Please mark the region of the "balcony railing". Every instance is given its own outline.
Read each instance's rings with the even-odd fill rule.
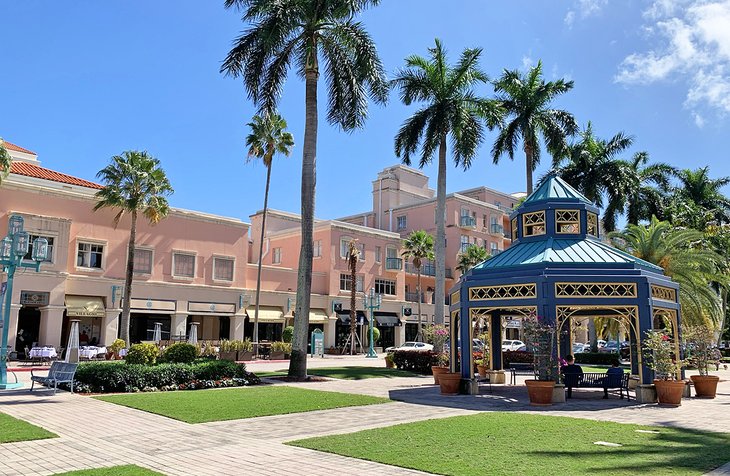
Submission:
[[[406,292],[405,295],[405,300],[408,302],[419,302],[419,297],[417,292]],[[421,292],[421,303],[426,303],[425,295]]]
[[[500,234],[504,235],[504,226],[499,224],[493,223],[492,223],[490,228],[490,232],[494,234]]]
[[[386,258],[386,267],[385,265],[386,270],[390,270],[399,271],[402,269],[402,261],[404,261],[400,258],[392,258],[388,257],[390,258]]]
[[[423,264],[421,267],[421,276],[435,276],[436,269],[434,264]],[[406,262],[405,267],[406,273],[411,274],[417,274],[417,270],[415,266],[410,262]],[[445,277],[451,279],[453,275],[452,274],[452,270],[449,268],[445,268]]]
[[[469,228],[473,229],[476,228],[476,220],[474,217],[468,216],[461,216],[459,219],[459,226],[463,228]]]

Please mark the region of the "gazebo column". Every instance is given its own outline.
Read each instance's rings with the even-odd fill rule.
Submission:
[[[639,306],[639,333],[637,347],[637,359],[641,351],[642,343],[646,337],[648,332],[653,328],[653,318],[651,305],[647,303]],[[646,364],[645,359],[641,358],[639,361],[641,378],[641,384],[652,384],[654,379],[654,373]]]
[[[565,321],[558,321],[559,326],[559,357],[564,358],[568,355],[572,354],[571,336],[573,316],[565,318]]]
[[[503,370],[501,343],[502,343],[502,336],[501,313],[500,311],[495,311],[490,314],[490,327],[489,325],[491,341],[489,344],[491,368],[493,370]]]

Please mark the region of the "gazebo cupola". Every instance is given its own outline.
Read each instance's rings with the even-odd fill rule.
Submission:
[[[622,251],[601,240],[598,210],[591,202],[554,173],[549,173],[535,191],[511,214],[512,244],[507,250],[481,263],[465,273],[451,290],[450,311],[450,329],[452,342],[459,340],[461,353],[452,352],[452,371],[460,370],[463,378],[474,383],[473,364],[473,338],[479,333],[488,333],[491,370],[501,370],[503,364],[501,344],[505,322],[514,322],[532,314],[555,324],[558,332],[556,353],[561,357],[571,353],[574,325],[586,318],[615,318],[630,337],[632,373],[638,375],[642,383],[651,383],[654,375],[642,361],[640,350],[645,333],[659,323],[669,326],[675,336],[679,336],[679,286],[665,275],[661,268]]]

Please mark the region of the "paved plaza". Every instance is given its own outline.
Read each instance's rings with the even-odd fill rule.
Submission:
[[[722,371],[717,400],[685,399],[681,408],[672,409],[615,399],[603,400],[600,392],[577,391],[569,402],[538,410],[528,405],[525,386],[483,386],[479,396],[441,396],[429,377],[374,378],[357,381],[333,380],[321,382],[275,384],[389,397],[397,401],[384,404],[193,425],[83,396],[60,392],[55,396],[45,390],[30,392],[24,390],[0,393],[0,407],[3,412],[50,430],[60,436],[56,439],[0,444],[0,475],[46,475],[75,469],[134,464],[172,475],[241,474],[272,475],[291,474],[362,473],[366,471],[390,475],[425,474],[420,472],[284,445],[286,441],[313,436],[350,432],[408,422],[468,414],[480,411],[521,411],[629,423],[673,426],[723,432],[728,430],[727,408],[730,403],[730,371]],[[373,358],[329,357],[310,361],[310,368],[352,365],[373,366]],[[286,363],[264,362],[248,365],[252,371],[279,370],[286,367]],[[730,466],[726,466],[712,474],[730,474]],[[28,372],[18,373],[21,380],[28,380]],[[382,358],[374,362],[382,366]]]

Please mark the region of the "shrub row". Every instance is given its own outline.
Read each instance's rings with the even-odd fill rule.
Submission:
[[[611,365],[613,361],[618,358],[618,354],[606,353],[578,353],[574,355],[576,363],[581,364],[609,365]]]
[[[533,363],[533,355],[531,352],[523,351],[504,351],[502,354],[504,367],[506,367],[511,363]]]
[[[393,362],[398,369],[410,371],[422,374],[431,374],[431,366],[438,365],[438,353],[431,351],[396,350],[393,354]]]
[[[246,371],[245,365],[227,361],[213,361],[207,360],[190,363],[169,363],[153,365],[107,362],[98,362],[84,363],[79,366],[75,375],[74,389],[82,393],[100,393],[131,392],[150,389],[169,390],[176,388],[186,388],[195,382],[204,381],[226,381],[231,380],[236,385],[220,384],[214,386],[234,386],[258,384],[260,380],[253,374]],[[192,388],[204,388],[193,385]]]

